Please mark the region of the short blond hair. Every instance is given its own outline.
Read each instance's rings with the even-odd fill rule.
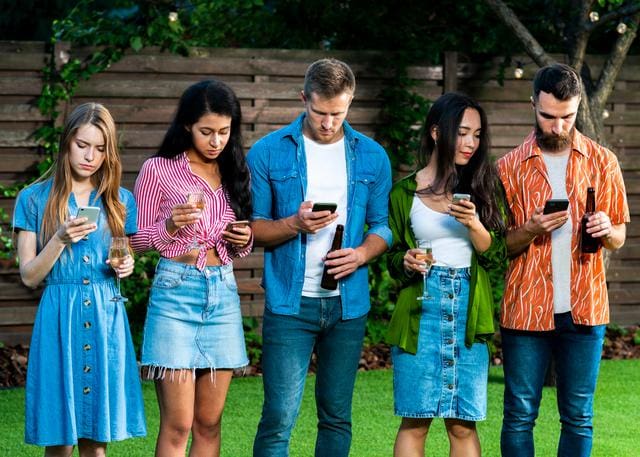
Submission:
[[[356,83],[354,75],[350,67],[345,63],[339,60],[332,58],[324,58],[316,61],[309,66],[305,74],[304,87],[304,94],[308,99],[313,92],[324,98],[333,98],[345,92],[354,95]]]

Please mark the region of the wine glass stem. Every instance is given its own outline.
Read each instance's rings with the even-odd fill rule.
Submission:
[[[116,274],[117,287],[118,293],[118,297],[121,297],[120,277]]]
[[[421,275],[423,275],[423,294],[425,297],[428,296],[427,281],[427,272],[425,272]]]

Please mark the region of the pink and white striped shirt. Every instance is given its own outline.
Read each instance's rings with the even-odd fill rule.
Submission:
[[[222,238],[222,233],[228,223],[237,219],[229,203],[229,195],[223,186],[214,189],[203,179],[191,171],[186,152],[173,158],[153,157],[145,161],[135,183],[134,194],[138,207],[138,231],[131,239],[131,244],[136,253],[156,249],[164,258],[172,258],[190,251],[190,245],[195,237],[204,248],[200,249],[196,265],[201,271],[206,265],[206,251],[214,247],[223,264],[231,263],[233,257],[244,257],[251,251],[252,242],[242,248],[238,248]],[[182,227],[172,235],[166,230],[166,220],[171,217],[172,209],[175,205],[186,203],[188,193],[195,190],[200,190],[204,192],[206,203],[201,219],[195,224]]]

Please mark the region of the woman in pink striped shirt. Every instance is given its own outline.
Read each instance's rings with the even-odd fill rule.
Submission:
[[[135,251],[157,250],[161,256],[151,290],[144,332],[142,363],[149,377],[155,379],[161,419],[155,455],[184,455],[190,431],[192,435],[191,455],[220,455],[220,422],[233,369],[247,365],[239,299],[232,268],[232,258],[248,255],[251,249],[251,231],[247,223],[232,223],[247,219],[251,213],[249,174],[244,157],[240,130],[241,112],[237,97],[227,85],[213,79],[191,85],[181,97],[176,115],[157,154],[144,163],[135,185],[134,193],[139,209],[138,218],[139,232],[131,239]]]

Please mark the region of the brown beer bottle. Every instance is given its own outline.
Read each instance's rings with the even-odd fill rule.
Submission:
[[[600,239],[592,237],[587,231],[586,225],[589,217],[595,213],[595,189],[592,187],[588,187],[587,192],[586,209],[581,221],[581,249],[582,253],[596,253],[601,244]]]
[[[321,288],[329,290],[336,290],[338,286],[338,281],[331,275],[328,272],[329,267],[325,264],[321,281]],[[336,227],[336,231],[333,239],[331,249],[327,252],[331,252],[336,250],[341,249],[343,240],[344,226],[339,223]]]

